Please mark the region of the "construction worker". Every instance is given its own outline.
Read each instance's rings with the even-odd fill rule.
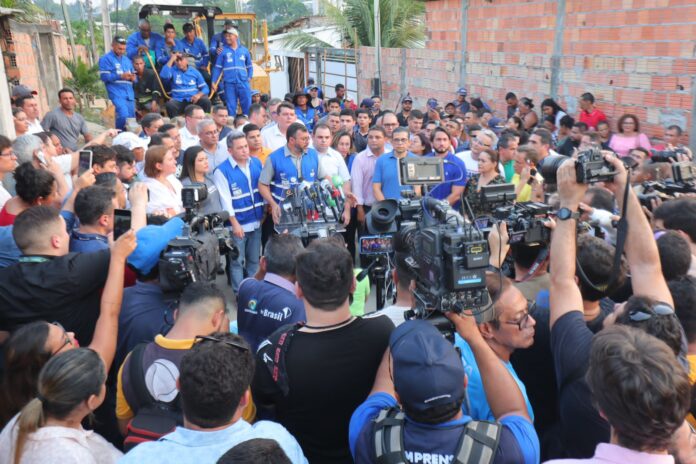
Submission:
[[[166,65],[162,67],[160,75],[161,79],[171,85],[170,99],[165,105],[169,117],[173,118],[182,113],[186,106],[193,104],[200,106],[206,113],[210,112],[211,103],[208,98],[209,88],[200,72],[192,66],[189,66],[188,60],[182,52],[174,52]]]
[[[193,24],[189,23],[184,23],[183,28],[184,38],[179,41],[179,45],[181,50],[192,57],[195,62],[195,66],[204,78],[209,85],[210,83],[210,75],[207,69],[209,61],[209,53],[208,48],[202,40],[196,36]]]
[[[223,28],[221,32],[214,34],[210,42],[210,48],[209,53],[210,59],[210,63],[215,64],[218,56],[222,53],[222,50],[226,42],[224,38],[224,31],[230,28],[234,28],[234,23],[230,20],[225,20]]]
[[[150,61],[155,63],[160,51],[164,46],[164,39],[162,35],[152,32],[150,22],[146,19],[140,19],[138,23],[139,31],[132,34],[128,37],[126,51],[127,57],[131,60],[137,55],[142,55],[149,54],[152,60],[145,59],[146,66],[150,67]]]
[[[228,28],[223,32],[226,44],[216,62],[212,78],[214,92],[219,85],[218,79],[222,71],[223,75],[223,86],[225,93],[226,104],[230,115],[236,115],[238,101],[244,115],[248,113],[251,102],[251,91],[250,84],[253,74],[253,63],[249,50],[239,43],[239,32],[233,28]]]
[[[112,51],[101,57],[99,61],[99,66],[100,78],[104,82],[109,98],[115,107],[115,127],[122,130],[125,128],[126,118],[135,118],[135,101],[133,85],[136,79],[135,71],[130,59],[126,55],[126,41],[123,37],[115,36],[112,42]]]

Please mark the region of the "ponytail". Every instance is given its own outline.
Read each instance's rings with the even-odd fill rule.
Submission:
[[[20,464],[23,448],[29,435],[37,430],[42,425],[44,420],[43,407],[43,402],[39,397],[33,399],[23,407],[19,415],[16,425],[18,429],[14,457],[14,464]]]

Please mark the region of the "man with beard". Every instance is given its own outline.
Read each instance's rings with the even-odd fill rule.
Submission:
[[[427,155],[429,157],[437,157],[444,160],[445,182],[437,186],[431,190],[430,195],[441,200],[447,200],[450,205],[457,208],[466,184],[467,177],[466,168],[463,162],[458,158],[452,154],[450,137],[446,130],[440,127],[435,127],[431,134],[431,143],[433,148],[433,152]]]

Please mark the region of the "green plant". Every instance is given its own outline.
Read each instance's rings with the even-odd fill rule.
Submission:
[[[77,60],[69,60],[65,58],[60,58],[61,61],[69,71],[72,77],[64,79],[65,85],[73,89],[76,95],[78,104],[79,111],[82,112],[86,104],[97,98],[105,96],[105,89],[100,80],[98,65],[90,66],[81,59],[81,57],[77,57]]]

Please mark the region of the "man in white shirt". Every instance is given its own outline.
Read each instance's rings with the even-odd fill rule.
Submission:
[[[474,174],[479,174],[478,162],[479,154],[488,149],[496,150],[498,138],[492,130],[488,129],[482,129],[476,136],[471,139],[471,150],[464,151],[455,155],[464,162],[467,172],[467,178]],[[498,170],[501,175],[504,175],[504,169],[501,163],[499,163]]]
[[[351,188],[350,177],[346,162],[342,155],[331,147],[332,134],[328,125],[319,122],[314,129],[313,137],[314,147],[317,152],[319,163],[318,175],[319,179],[325,179],[332,180],[334,176],[338,176],[343,182],[342,188],[346,197],[354,198]],[[343,215],[343,219],[346,224],[350,221],[350,202],[346,202]]]
[[[17,165],[17,158],[13,150],[11,140],[4,136],[0,135],[0,210],[11,197],[11,194],[5,189],[1,182],[3,178],[13,172]]]
[[[260,128],[264,128],[268,122],[268,114],[265,108],[260,104],[257,103],[250,106],[248,118],[248,122],[256,125]]]
[[[180,130],[181,144],[181,149],[184,150],[192,146],[201,144],[200,143],[197,126],[199,122],[205,119],[205,114],[202,108],[199,106],[193,104],[186,107],[184,111],[185,119],[185,126]]]
[[[287,144],[287,140],[286,133],[289,126],[296,121],[297,117],[293,105],[287,102],[280,103],[276,109],[277,115],[277,124],[265,128],[262,132],[263,146],[273,151]]]
[[[41,124],[39,105],[38,100],[31,94],[18,99],[16,104],[25,112],[29,126],[28,134],[34,134],[45,131]]]
[[[205,119],[197,124],[197,131],[201,146],[208,157],[209,163],[209,172],[211,173],[221,164],[229,158],[229,152],[225,140],[220,141],[218,135],[219,134],[216,123],[211,119]]]

